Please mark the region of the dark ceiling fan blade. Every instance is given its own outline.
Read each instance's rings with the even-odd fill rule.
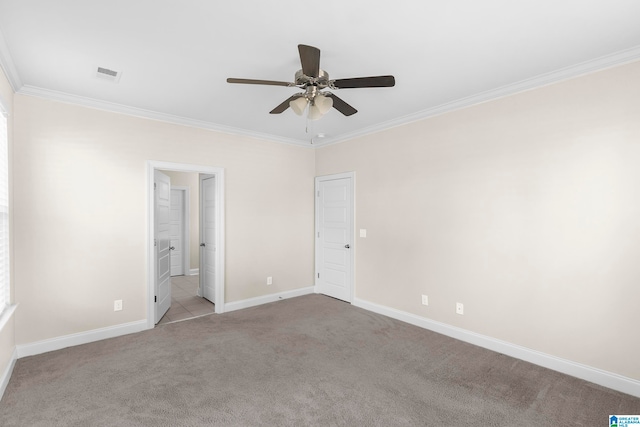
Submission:
[[[333,107],[339,111],[346,116],[350,116],[358,112],[356,109],[334,94],[330,92],[321,92],[326,96],[330,96],[333,100]]]
[[[290,97],[276,107],[271,111],[270,110],[270,114],[279,114],[283,112],[287,109],[289,108],[290,104],[291,101],[303,95],[304,94],[297,94]]]
[[[381,76],[365,77],[341,79],[334,80],[331,82],[334,87],[339,89],[348,88],[360,88],[383,87],[391,87],[395,86],[395,78],[391,74],[386,76]]]
[[[316,47],[305,45],[300,44],[298,46],[300,58],[301,63],[303,72],[306,76],[311,77],[318,77],[320,68],[320,50]]]
[[[261,80],[250,79],[232,78],[228,78],[227,81],[229,83],[251,84],[262,85],[268,85],[283,86],[292,87],[297,85],[295,83],[283,82],[279,81]]]

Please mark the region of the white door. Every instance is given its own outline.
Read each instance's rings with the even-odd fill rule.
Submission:
[[[353,257],[352,253],[353,219],[353,174],[340,174],[316,178],[316,288],[318,292],[350,303],[352,299],[352,271]]]
[[[168,310],[171,304],[170,251],[170,241],[169,237],[170,221],[170,178],[166,175],[158,171],[154,172],[155,209],[154,213],[155,217],[155,260],[156,264],[155,279],[155,323],[158,323],[163,316]]]
[[[185,275],[184,256],[184,213],[185,191],[180,189],[171,189],[171,194],[170,201],[171,205],[170,212],[170,247],[174,249],[171,250],[171,276]]]
[[[216,179],[213,175],[212,177],[202,177],[200,182],[201,190],[200,206],[201,228],[200,227],[201,240],[200,247],[201,251],[200,262],[200,282],[204,297],[215,304],[216,248]]]

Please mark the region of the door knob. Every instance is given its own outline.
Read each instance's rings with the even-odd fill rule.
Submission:
[[[204,247],[207,245],[205,243],[201,243],[200,246],[200,247]]]
[[[348,249],[350,248],[350,245],[348,244],[347,243],[344,247]]]
[[[174,246],[170,246],[169,250],[170,249],[171,250],[175,250],[175,247]]]

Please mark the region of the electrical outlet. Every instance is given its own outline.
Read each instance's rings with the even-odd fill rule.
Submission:
[[[123,308],[123,304],[122,300],[115,300],[114,303],[114,311],[121,311]]]
[[[422,304],[426,306],[428,305],[428,296],[426,295],[422,295]]]
[[[271,276],[268,276],[267,279],[267,285],[272,285],[273,281],[273,280]]]
[[[460,315],[463,315],[464,313],[464,307],[462,303],[456,303],[456,313]]]

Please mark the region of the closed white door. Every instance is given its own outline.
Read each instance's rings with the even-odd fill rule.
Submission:
[[[155,224],[155,259],[156,263],[155,276],[155,323],[158,323],[162,317],[168,310],[171,304],[170,248],[169,229],[170,231],[170,178],[166,175],[156,170],[154,176],[155,208],[154,212]]]
[[[170,201],[171,205],[170,212],[170,248],[174,248],[171,251],[171,276],[185,275],[184,254],[184,243],[185,239],[184,232],[184,215],[185,191],[180,189],[171,189],[171,194]]]
[[[340,175],[316,178],[316,286],[318,292],[344,301],[351,302],[352,296],[352,265],[353,261],[352,252],[353,220],[353,195],[352,191],[353,179],[349,174],[340,174]]]
[[[201,215],[201,240],[200,247],[201,251],[200,264],[200,278],[203,297],[214,303],[215,303],[216,249],[216,177],[209,177],[201,179],[201,199],[200,197]]]

